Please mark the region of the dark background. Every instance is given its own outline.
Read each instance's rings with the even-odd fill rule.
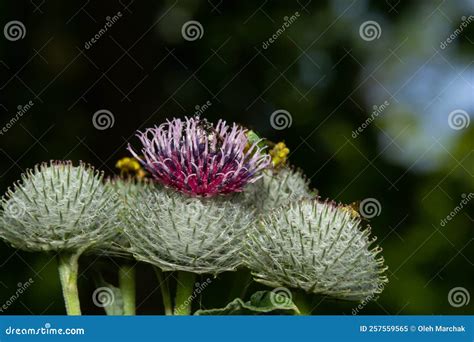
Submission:
[[[380,298],[360,311],[365,314],[472,314],[473,302],[456,309],[448,303],[448,291],[461,286],[473,295],[473,203],[469,203],[444,228],[440,223],[462,200],[461,195],[474,192],[473,124],[455,131],[448,124],[448,113],[460,109],[472,115],[474,108],[474,21],[443,49],[439,45],[461,25],[462,17],[474,14],[473,1],[216,1],[30,1],[0,1],[1,27],[13,20],[20,20],[26,28],[26,37],[13,42],[0,35],[0,127],[14,118],[18,106],[33,101],[33,107],[0,138],[0,189],[4,192],[24,171],[39,162],[52,159],[84,160],[113,175],[116,160],[126,155],[126,143],[134,140],[134,132],[175,116],[193,115],[197,106],[212,103],[203,115],[212,120],[223,118],[246,125],[274,141],[284,140],[291,149],[291,163],[303,169],[323,197],[346,203],[367,198],[377,199],[381,205],[381,214],[370,222],[384,252],[390,281]],[[54,256],[20,252],[0,244],[0,305],[16,292],[17,284],[33,278],[35,283],[5,313],[10,314],[60,314],[64,312]],[[161,313],[161,302],[154,275],[147,265],[139,265],[139,314]],[[100,262],[113,280],[115,260],[82,258],[81,295],[85,313],[103,313],[91,303],[92,271]],[[356,304],[313,297],[315,314],[350,314]],[[225,304],[216,300],[216,291],[228,296],[232,275],[223,275],[203,294],[202,307]],[[199,20],[204,30],[201,40],[189,41],[182,38],[181,27],[189,20]],[[93,114],[102,108],[112,112],[116,123],[108,130],[97,130],[92,123]],[[270,125],[270,115],[277,109],[287,110],[292,116],[292,126],[278,131]],[[380,38],[368,41],[361,38],[358,28],[367,20],[374,20],[381,26]],[[106,24],[106,17],[121,11],[122,17],[88,50],[84,45]],[[351,135],[384,100],[391,104],[355,139]],[[301,16],[265,50],[262,46],[296,10]]]

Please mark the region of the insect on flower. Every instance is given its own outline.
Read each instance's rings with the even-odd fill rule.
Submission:
[[[359,219],[364,222],[369,222],[370,220],[361,213],[361,202],[362,201],[358,200],[342,207],[342,209],[350,213],[352,218]]]
[[[259,147],[259,141],[253,142],[251,146],[247,146],[249,141],[246,129],[234,123],[231,127],[221,120],[215,125],[200,117],[193,117],[182,120],[175,118],[157,127],[147,129],[137,134],[143,146],[140,152],[136,153],[130,145],[129,150],[133,155],[158,182],[190,195],[207,197],[216,195],[242,191],[247,183],[252,183],[261,177],[261,171],[269,166],[272,158],[264,152],[264,147]],[[143,159],[138,155],[143,154]]]
[[[138,160],[134,158],[125,157],[117,161],[116,166],[120,171],[120,175],[125,178],[128,177],[135,177],[140,180],[145,178],[146,174]]]
[[[269,152],[272,157],[272,162],[274,167],[278,167],[282,166],[286,164],[288,160],[288,156],[290,152],[289,148],[288,148],[284,142],[280,142],[276,144],[275,143],[273,147]]]
[[[257,143],[259,147],[266,148],[271,148],[266,152],[271,156],[273,167],[276,168],[286,165],[290,151],[284,142],[275,143],[269,140],[260,138],[260,137],[254,130],[248,130],[247,135],[248,140],[247,149],[255,143]]]

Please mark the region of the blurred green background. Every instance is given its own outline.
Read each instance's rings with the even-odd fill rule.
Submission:
[[[0,188],[2,193],[28,168],[42,161],[54,159],[84,160],[112,175],[116,160],[127,155],[126,144],[134,141],[134,132],[174,116],[194,115],[195,111],[212,120],[223,118],[246,125],[272,140],[285,141],[291,150],[291,163],[304,170],[322,197],[345,203],[371,198],[381,203],[379,215],[369,220],[390,270],[386,273],[390,281],[380,298],[359,312],[365,314],[473,314],[473,301],[459,307],[451,306],[447,297],[451,289],[459,287],[474,295],[473,256],[474,203],[468,202],[447,225],[440,224],[474,189],[474,124],[467,124],[474,111],[474,5],[472,1],[254,1],[100,1],[50,2],[36,1],[0,1],[1,27],[16,19],[24,25],[24,38],[12,41],[0,35],[0,126],[5,127],[30,100],[34,104],[15,123],[0,135]],[[19,252],[2,243],[0,247],[0,305],[15,293],[18,285],[32,278],[35,283],[2,314],[64,314],[54,256]],[[80,286],[85,314],[103,314],[92,302],[94,269],[99,265],[113,282],[117,260],[99,259],[90,256],[82,259]],[[147,265],[139,265],[139,314],[155,314],[163,312],[154,274]],[[215,280],[195,306],[220,306],[240,289],[231,290],[236,275],[227,274]],[[315,314],[350,314],[357,304],[312,296]],[[104,130],[94,128],[93,114],[104,108],[113,114],[114,126]],[[291,115],[291,126],[281,130],[271,127],[271,113],[284,109]],[[181,27],[191,19],[203,26],[200,39],[184,40]],[[368,21],[375,21],[375,36],[368,36],[360,28]],[[464,120],[455,130],[449,116],[453,111]],[[369,118],[373,119],[356,137],[353,132]],[[264,287],[252,284],[247,293]],[[99,33],[110,20],[114,21],[105,32]],[[246,279],[243,271],[237,279]],[[98,34],[97,42],[89,43]]]

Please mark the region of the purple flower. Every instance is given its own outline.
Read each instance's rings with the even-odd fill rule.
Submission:
[[[246,133],[246,129],[234,123],[231,127],[221,120],[214,126],[206,120],[198,117],[194,117],[183,120],[175,118],[157,127],[147,129],[137,134],[143,145],[141,150],[142,158],[129,146],[130,151],[144,166],[158,182],[190,195],[207,197],[216,195],[242,191],[246,184],[255,182],[261,176],[260,171],[269,166],[271,161],[270,156],[262,151],[257,142],[250,145]]]

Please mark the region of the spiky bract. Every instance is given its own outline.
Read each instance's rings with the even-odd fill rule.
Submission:
[[[178,270],[196,273],[207,273],[216,274],[227,271],[235,270],[241,263],[240,253],[242,246],[242,237],[248,224],[253,217],[252,212],[247,209],[243,210],[240,204],[240,196],[230,196],[209,198],[193,197],[156,185],[150,184],[144,188],[142,192],[129,202],[130,209],[129,224],[126,228],[126,233],[131,243],[131,251],[136,259],[153,264],[166,271]]]
[[[114,232],[107,228],[109,220],[116,215],[117,201],[106,188],[102,181],[102,174],[83,164],[76,167],[68,162],[51,162],[50,164],[44,163],[38,166],[22,175],[22,179],[11,188],[2,200],[2,206],[0,218],[0,237],[19,249],[30,251],[69,251],[83,250],[98,244],[102,243],[113,236]]]
[[[303,200],[281,208],[266,216],[249,231],[245,256],[246,264],[252,269],[256,281],[275,287],[285,286],[302,289],[308,292],[321,294],[343,299],[360,300],[381,291],[386,280],[382,274],[385,270],[382,258],[377,258],[380,248],[370,249],[373,241],[369,239],[370,229],[362,229],[360,220],[351,215],[345,208],[331,203],[312,200]]]

